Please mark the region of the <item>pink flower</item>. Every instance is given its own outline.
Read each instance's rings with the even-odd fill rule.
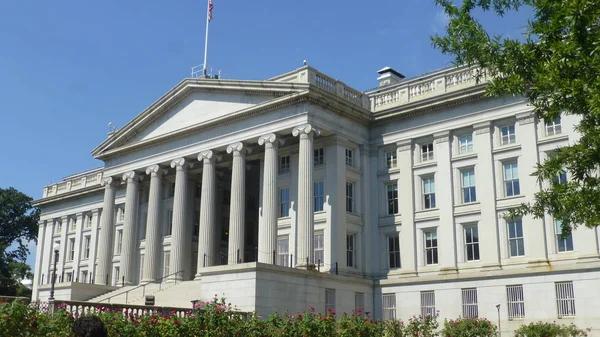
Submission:
[[[309,311],[313,311],[316,309],[314,307],[310,307],[309,310]]]

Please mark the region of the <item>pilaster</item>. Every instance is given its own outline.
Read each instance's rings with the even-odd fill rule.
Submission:
[[[436,206],[439,210],[438,242],[439,248],[439,263],[441,272],[456,272],[457,268],[456,237],[456,227],[454,219],[454,205],[453,180],[451,161],[450,132],[446,131],[434,134],[435,144],[435,150],[434,154],[437,164],[437,172],[435,175],[435,184]]]
[[[397,143],[397,161],[400,171],[400,178],[398,182],[399,211],[401,215],[401,229],[399,235],[401,267],[403,272],[416,274],[417,270],[416,239],[416,230],[414,218],[415,206],[413,163],[414,158],[412,141],[409,139]],[[386,267],[390,263],[385,260]]]
[[[83,226],[84,222],[84,217],[82,212],[76,214],[76,223],[77,225],[76,230],[75,243],[73,265],[73,278],[76,282],[79,278],[80,274],[81,246]]]

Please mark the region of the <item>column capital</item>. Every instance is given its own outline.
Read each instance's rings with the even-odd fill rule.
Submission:
[[[294,127],[292,133],[294,137],[299,136],[302,138],[307,137],[311,137],[314,135],[320,135],[320,130],[309,124],[306,124]]]
[[[141,178],[137,172],[133,171],[129,171],[124,174],[123,173],[122,180],[127,182],[128,183],[133,183],[138,182],[142,179]]]
[[[167,170],[162,168],[158,165],[153,165],[146,168],[146,174],[154,176],[164,176],[167,172]]]
[[[91,212],[93,216],[96,215],[98,215],[100,211],[100,209],[96,208],[94,209],[92,209]]]
[[[277,146],[282,145],[284,144],[284,140],[280,138],[274,133],[270,133],[259,137],[258,142],[259,145],[265,145],[265,147],[273,147]]]
[[[101,186],[107,187],[113,187],[117,185],[117,179],[113,177],[103,177],[101,181]]]
[[[229,154],[233,153],[235,155],[239,155],[248,154],[252,152],[250,148],[246,147],[244,143],[240,142],[236,142],[227,146],[227,153]]]
[[[186,170],[193,167],[193,163],[192,163],[188,161],[187,162],[185,158],[178,158],[171,161],[170,165],[172,168],[176,168],[176,170]]]
[[[447,131],[442,131],[433,135],[436,144],[447,142],[449,142],[450,138],[450,131],[446,130]]]
[[[407,140],[403,140],[399,141],[396,143],[398,152],[407,151],[412,149],[412,140],[410,139],[405,139]]]
[[[475,130],[475,134],[477,135],[482,134],[487,134],[491,132],[491,122],[489,121],[485,121],[473,125],[473,129]]]
[[[205,162],[211,162],[220,161],[222,157],[222,156],[217,154],[213,151],[211,150],[207,150],[209,151],[204,151],[198,154],[198,158],[197,156],[198,161]]]
[[[519,125],[525,125],[530,124],[535,122],[536,116],[532,113],[534,112],[527,112],[525,113],[517,114],[516,117],[519,123]]]

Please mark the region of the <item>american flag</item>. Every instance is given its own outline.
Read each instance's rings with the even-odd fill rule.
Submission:
[[[210,22],[212,19],[213,3],[213,1],[211,0],[209,0],[208,7],[208,21]]]

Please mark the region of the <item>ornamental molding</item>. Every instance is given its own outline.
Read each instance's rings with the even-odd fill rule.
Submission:
[[[285,143],[284,139],[283,139],[279,137],[274,133],[270,133],[259,137],[258,142],[259,145],[261,146],[265,145],[267,147],[276,147],[284,144]]]
[[[450,132],[448,131],[442,131],[444,132],[437,133],[433,135],[436,144],[445,143],[445,142],[449,142],[450,138]]]
[[[395,144],[397,144],[397,151],[401,152],[403,151],[407,151],[412,149],[412,140],[411,139],[399,141]]]
[[[123,181],[127,181],[127,183],[136,183],[140,181],[141,179],[140,175],[139,175],[134,171],[130,171],[123,174],[122,179]]]
[[[492,127],[491,122],[484,122],[482,123],[474,124],[473,127],[474,130],[476,135],[487,134],[491,133],[491,129]]]
[[[200,161],[204,163],[214,163],[215,161],[219,161],[223,158],[222,157],[221,155],[217,155],[213,150],[208,150],[202,152],[198,154],[198,161]]]
[[[149,175],[161,177],[167,174],[167,170],[158,165],[152,165],[148,167],[147,167],[145,171],[147,175]]]
[[[526,125],[534,123],[536,118],[534,117],[536,116],[531,113],[524,113],[526,114],[521,114],[516,116],[519,123],[519,125]]]
[[[235,143],[228,145],[226,151],[228,154],[239,155],[243,155],[252,153],[252,149],[246,146],[245,145],[244,143],[240,142],[235,142]]]
[[[179,158],[172,160],[170,164],[171,168],[176,168],[176,170],[186,170],[193,167],[193,163],[192,163],[188,161],[184,158]]]
[[[293,128],[292,134],[295,138],[296,137],[300,135],[300,137],[312,136],[314,135],[319,136],[321,131],[310,124],[305,124],[303,125],[297,126]]]

